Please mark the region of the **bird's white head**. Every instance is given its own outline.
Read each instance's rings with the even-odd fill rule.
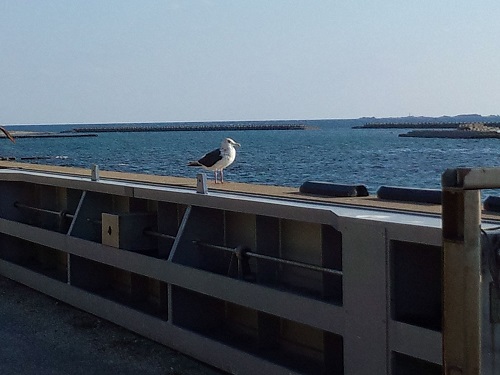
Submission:
[[[241,147],[241,145],[233,140],[234,139],[229,138],[225,138],[222,142],[221,147],[226,149],[230,146],[229,145]]]

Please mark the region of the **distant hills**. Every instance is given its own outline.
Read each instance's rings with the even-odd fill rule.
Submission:
[[[462,114],[454,116],[445,116],[437,117],[417,116],[394,117],[386,118],[364,117],[358,119],[363,123],[370,124],[404,123],[414,124],[421,123],[471,123],[480,122],[484,123],[493,122],[500,122],[500,115],[494,115],[484,116],[477,114]]]

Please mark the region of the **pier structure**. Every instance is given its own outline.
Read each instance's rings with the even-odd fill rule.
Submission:
[[[461,193],[484,186],[465,183],[455,183],[460,178],[447,178],[443,195],[443,231],[440,204],[395,202],[371,197],[328,197],[302,193],[292,188],[231,183],[203,186],[203,179],[189,179],[67,168],[0,161],[0,273],[62,301],[120,325],[233,374],[444,374],[494,374],[500,367],[500,345],[495,295],[485,294],[491,287],[490,268],[479,262],[481,227],[493,244],[500,236],[493,232],[500,222],[497,213],[482,213],[477,193]]]

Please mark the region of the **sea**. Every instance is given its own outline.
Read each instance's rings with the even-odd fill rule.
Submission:
[[[15,144],[6,141],[1,144],[0,155],[32,163],[89,168],[96,163],[101,170],[119,171],[194,178],[201,170],[187,166],[188,161],[197,160],[207,152],[219,147],[223,138],[230,137],[241,144],[235,162],[225,171],[225,180],[229,181],[281,186],[298,187],[306,181],[319,181],[343,184],[365,185],[371,194],[375,194],[380,186],[393,186],[432,189],[441,189],[441,174],[447,169],[461,167],[491,167],[500,166],[500,139],[427,139],[399,137],[406,129],[352,129],[365,123],[360,120],[310,120],[257,122],[261,124],[289,123],[307,125],[307,130],[242,130],[208,131],[122,132],[99,133],[96,137],[46,138],[18,138]],[[10,130],[42,131],[61,132],[81,127],[186,125],[186,123],[135,123],[131,124],[55,124],[6,126]],[[250,122],[224,122],[223,125],[242,125]],[[197,126],[218,124],[217,123],[189,123]],[[500,195],[495,191],[487,191],[491,195]],[[207,172],[207,177],[212,178],[212,172]]]

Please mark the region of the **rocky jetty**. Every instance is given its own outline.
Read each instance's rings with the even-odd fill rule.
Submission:
[[[398,135],[401,137],[432,138],[468,139],[487,138],[500,138],[500,127],[496,126],[487,125],[483,123],[469,123],[459,125],[456,129],[450,130],[416,130]]]
[[[16,139],[23,138],[57,138],[80,137],[96,137],[98,134],[90,133],[76,133],[54,132],[48,132],[26,131],[22,131],[14,130],[10,131],[11,135]],[[6,138],[4,134],[0,134],[0,138]]]

